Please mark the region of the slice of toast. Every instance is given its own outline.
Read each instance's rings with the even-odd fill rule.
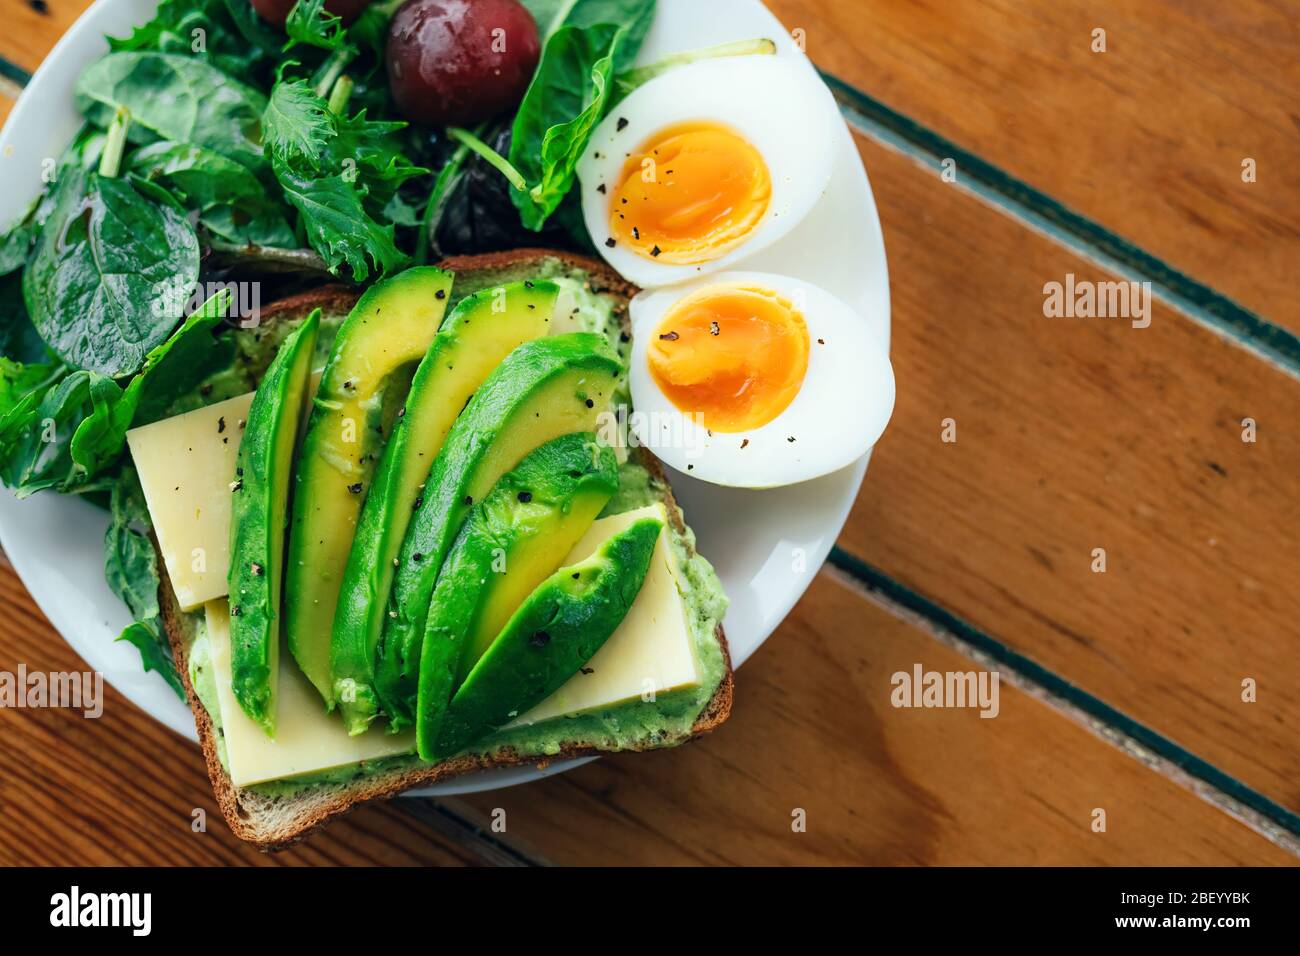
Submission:
[[[264,849],[278,849],[296,842],[310,831],[368,801],[389,798],[406,790],[474,771],[530,763],[543,767],[551,761],[601,753],[600,749],[577,743],[562,745],[558,754],[543,756],[520,755],[507,747],[489,756],[465,755],[431,766],[401,759],[351,782],[313,784],[289,795],[273,795],[234,786],[220,760],[211,716],[199,700],[189,678],[189,652],[196,635],[196,618],[180,611],[160,553],[157,560],[161,573],[159,602],[166,631],[185,688],[219,806],[235,835]],[[453,258],[439,264],[458,274],[455,294],[535,276],[546,267],[582,279],[594,292],[617,299],[615,313],[628,334],[626,302],[637,290],[602,263],[580,256],[539,249],[524,249],[511,252]],[[676,745],[709,732],[728,718],[733,700],[733,677],[725,635],[720,623],[716,630],[725,669],[720,684],[695,721],[688,736],[674,739],[650,739],[624,747],[628,750],[644,750]],[[357,296],[342,286],[330,286],[278,302],[262,310],[262,323],[301,317],[317,307],[334,316],[348,312]],[[659,463],[646,449],[633,449],[631,458],[651,473],[678,534],[685,534],[684,520]]]

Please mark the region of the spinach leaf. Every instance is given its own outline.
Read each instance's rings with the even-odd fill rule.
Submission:
[[[346,172],[325,176],[303,175],[276,158],[272,165],[289,202],[300,211],[309,243],[323,258],[332,272],[337,273],[345,263],[351,270],[353,281],[364,282],[370,275],[372,261],[381,274],[395,271],[406,264],[408,258],[395,246],[393,225],[382,226],[370,218],[362,203],[362,192]]]
[[[573,185],[577,166],[591,133],[604,114],[612,85],[615,57],[626,35],[625,28],[606,23],[588,27],[562,26],[546,43],[539,66],[516,116],[508,159],[529,183],[529,189],[511,194],[525,227],[539,231]]]
[[[623,25],[627,30],[627,35],[614,57],[614,73],[621,73],[632,65],[653,20],[656,9],[656,0],[523,0],[537,23],[540,37],[545,44],[562,26],[588,27],[600,24]]]
[[[76,169],[67,172],[57,187],[54,206],[23,280],[24,298],[34,326],[55,354],[77,368],[117,378],[138,371],[150,349],[162,343],[183,313],[183,298],[197,281],[199,269],[198,241],[188,221],[173,209],[146,200],[127,182]],[[184,290],[180,296],[162,294],[169,287]]]
[[[131,643],[139,651],[144,669],[157,671],[183,700],[184,691],[162,623],[158,600],[160,577],[155,550],[148,536],[149,515],[135,470],[126,466],[112,486],[110,502],[111,522],[105,536],[105,573],[110,587],[126,604],[136,621],[125,629],[118,639]]]
[[[119,108],[125,108],[131,116],[130,135],[134,142],[147,142],[156,139],[186,142],[213,150],[256,170],[264,168],[260,121],[267,99],[255,89],[236,80],[199,58],[173,54],[134,51],[112,53],[90,65],[79,79],[76,89],[77,105],[90,121],[105,127]]]
[[[84,420],[96,415],[107,415],[121,396],[121,390],[112,379],[94,372],[83,371],[69,372],[60,365],[29,367],[31,378],[23,383],[25,392],[0,421],[0,447],[5,450],[4,462],[0,462],[0,478],[21,498],[47,488],[54,488],[62,492],[74,491],[86,484],[91,477],[85,468],[75,460],[72,449],[74,434]]]
[[[161,345],[150,352],[142,369],[119,393],[98,406],[75,428],[71,447],[72,459],[91,476],[97,475],[123,452],[127,429],[164,418],[172,404],[192,391],[209,376],[229,366],[234,358],[234,341],[228,336],[214,340],[213,333],[229,305],[229,293],[223,289],[206,301]]]
[[[200,223],[215,234],[230,241],[269,246],[294,246],[295,237],[286,220],[284,207],[269,195],[259,179],[246,167],[219,154],[191,144],[160,142],[136,150],[127,161],[128,171],[169,188],[187,208],[198,211]]]
[[[12,360],[23,363],[44,362],[47,355],[47,349],[34,327],[27,312],[22,295],[22,280],[20,274],[14,273],[0,278],[0,355]]]
[[[278,55],[280,42],[254,12],[248,0],[161,0],[151,20],[135,28],[128,37],[107,39],[112,52],[144,51],[173,53],[205,59],[232,77],[244,79],[268,65]],[[246,30],[240,15],[251,17],[253,30]],[[262,33],[255,32],[256,24],[262,24]]]
[[[404,0],[383,0],[383,2],[373,2],[367,5],[348,29],[349,39],[361,49],[369,52],[377,59],[382,61],[385,55],[390,21],[397,8],[401,6]]]
[[[7,275],[18,270],[24,266],[38,230],[36,223],[29,221],[19,221],[10,226],[0,237],[0,276]]]
[[[347,35],[340,18],[325,10],[325,0],[298,0],[286,16],[285,31],[290,40],[283,46],[286,51],[300,43],[326,50],[337,50],[347,43]]]

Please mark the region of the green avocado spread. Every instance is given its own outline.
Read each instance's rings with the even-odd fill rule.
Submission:
[[[526,757],[556,756],[567,746],[613,751],[684,742],[726,673],[724,657],[716,633],[728,603],[712,565],[695,551],[695,537],[688,527],[683,531],[668,527],[678,567],[678,584],[693,640],[700,681],[696,686],[659,695],[654,701],[632,700],[603,709],[560,716],[529,725],[497,731],[473,744],[471,752],[488,756],[510,751]],[[553,259],[540,270],[529,270],[532,277],[554,279],[563,287],[556,318],[567,330],[599,332],[607,336],[625,362],[630,347],[622,335],[614,300],[593,292],[585,277]],[[259,336],[236,335],[242,344],[234,367],[210,380],[208,393],[195,401],[195,407],[248,391],[256,385],[257,378],[292,325],[284,330],[259,329]],[[251,789],[269,796],[288,796],[314,785],[343,784],[390,769],[423,765],[413,753],[346,766],[301,777],[255,785]],[[210,649],[201,614],[193,614],[195,637],[189,653],[189,676],[196,694],[213,721],[218,755],[225,766],[226,756]],[[637,509],[664,499],[664,490],[644,467],[626,459],[619,465],[619,488],[600,517]],[[322,317],[319,349],[327,349],[343,316]],[[477,290],[474,285],[458,283],[454,298]],[[520,277],[496,275],[492,284]]]

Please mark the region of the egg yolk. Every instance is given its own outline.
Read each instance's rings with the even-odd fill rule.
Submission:
[[[716,432],[731,433],[755,429],[773,420],[790,405],[806,377],[809,354],[809,336],[804,319],[790,301],[767,289],[736,286],[714,286],[693,294],[673,306],[652,335],[647,352],[650,374],[666,397],[681,411],[701,414],[704,426]]]
[[[675,126],[662,130],[628,158],[613,189],[610,211],[612,240],[626,245],[644,257],[671,264],[692,264],[716,259],[745,240],[762,221],[771,200],[771,181],[767,166],[758,150],[740,135],[720,125],[696,123]]]

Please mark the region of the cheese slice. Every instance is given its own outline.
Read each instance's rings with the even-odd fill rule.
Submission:
[[[254,393],[250,393],[128,431],[127,440],[139,476],[164,562],[180,606],[187,611],[228,592],[229,540],[231,497],[230,483],[235,480],[236,459],[243,428]]]
[[[604,541],[643,517],[656,517],[665,523],[653,553],[650,567],[639,594],[620,626],[582,670],[545,700],[507,726],[523,726],[554,717],[610,707],[637,698],[698,685],[700,679],[693,638],[686,617],[686,609],[678,585],[680,570],[668,537],[668,519],[664,505],[660,503],[598,520],[574,547],[563,564],[568,565],[589,557]]]
[[[415,752],[415,731],[389,735],[384,727],[376,727],[363,734],[350,737],[339,716],[325,713],[321,698],[282,647],[278,689],[276,733],[273,739],[239,707],[232,690],[229,603],[222,598],[206,605],[206,618],[230,778],[236,787],[320,772],[365,761]]]

